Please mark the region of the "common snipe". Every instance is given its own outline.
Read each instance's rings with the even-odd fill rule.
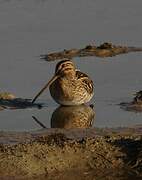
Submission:
[[[35,97],[32,101],[33,104],[35,101],[45,89],[49,86],[50,91],[51,95],[55,101],[59,104],[64,105],[78,105],[86,103],[90,101],[90,100],[93,96],[93,83],[91,79],[85,73],[81,72],[75,68],[75,66],[73,62],[69,60],[62,60],[64,61],[60,61],[56,66],[55,70],[55,74],[52,78],[41,90]]]

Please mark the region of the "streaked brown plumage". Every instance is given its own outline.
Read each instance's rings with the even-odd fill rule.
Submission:
[[[49,86],[50,91],[51,95],[55,101],[59,104],[64,105],[78,105],[86,103],[90,101],[90,100],[93,96],[93,83],[89,76],[84,73],[80,72],[81,71],[76,70],[75,66],[73,62],[69,60],[62,60],[64,61],[60,61],[56,66],[55,70],[55,74],[53,77],[44,87],[35,97],[32,102],[34,102],[43,91]]]

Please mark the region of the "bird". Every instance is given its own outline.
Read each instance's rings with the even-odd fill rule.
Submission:
[[[42,93],[47,87],[49,87],[50,93],[53,99],[59,104],[64,106],[68,106],[79,105],[84,104],[90,101],[94,94],[94,87],[93,82],[88,75],[76,69],[75,65],[70,59],[66,59],[57,63],[55,70],[55,74],[54,75],[48,83],[41,89],[37,95],[33,98],[32,102],[33,104],[36,100]]]

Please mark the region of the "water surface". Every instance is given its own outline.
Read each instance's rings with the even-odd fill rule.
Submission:
[[[1,58],[0,63],[0,83],[1,91],[7,91],[13,93],[18,97],[27,98],[32,98],[38,91],[50,78],[54,72],[54,69],[57,62],[44,62],[39,59],[39,55],[60,50],[74,48],[81,48],[91,43],[98,45],[103,42],[110,41],[117,45],[142,46],[141,31],[142,33],[142,25],[141,21],[142,13],[141,9],[142,1],[124,0],[115,1],[111,0],[83,0],[76,1],[52,0],[26,0],[22,1],[14,0],[2,0],[0,4],[0,54]],[[117,104],[124,102],[131,101],[133,97],[132,94],[137,91],[142,89],[141,83],[142,81],[142,70],[141,72],[142,63],[141,59],[142,53],[132,53],[103,59],[95,57],[75,58],[74,61],[78,68],[91,76],[95,86],[95,95],[91,102],[95,104],[95,112],[96,116],[93,126],[100,127],[115,127],[132,126],[136,124],[141,124],[141,113],[128,112],[121,109]],[[58,106],[52,99],[48,90],[40,97],[39,102],[46,102],[46,107],[41,110],[34,108],[15,110],[5,110],[0,112],[0,124],[1,130],[35,130],[41,128],[32,120],[32,115],[36,116],[43,123],[49,128],[52,113]]]

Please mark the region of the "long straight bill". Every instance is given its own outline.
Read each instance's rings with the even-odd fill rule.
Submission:
[[[44,90],[54,82],[58,77],[56,74],[55,76],[53,76],[49,82],[39,91],[41,92],[37,92],[39,93],[33,98],[32,103],[34,103],[38,97],[42,94]]]

